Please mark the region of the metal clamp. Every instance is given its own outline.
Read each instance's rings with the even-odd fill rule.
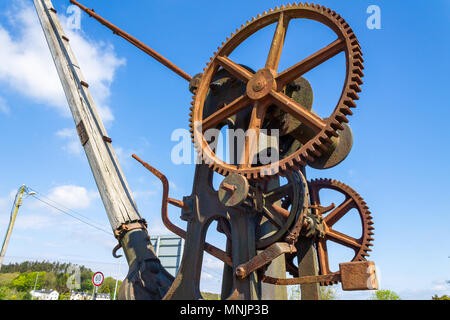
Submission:
[[[128,232],[132,230],[141,229],[147,229],[147,223],[144,218],[140,220],[127,222],[122,224],[114,231],[114,235],[118,241],[119,242],[114,248],[112,252],[112,254],[114,258],[119,258],[123,256],[121,255],[117,255],[117,253],[116,253],[122,246],[120,242],[124,235]]]

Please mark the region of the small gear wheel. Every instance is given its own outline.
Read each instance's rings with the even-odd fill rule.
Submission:
[[[355,100],[359,99],[358,94],[361,90],[363,63],[361,48],[355,35],[349,25],[340,15],[328,8],[318,5],[300,3],[275,8],[263,13],[245,24],[228,38],[213,56],[197,82],[190,115],[190,125],[194,146],[204,162],[220,174],[226,176],[231,173],[237,173],[245,176],[249,179],[259,179],[275,175],[282,175],[305,166],[328,150],[325,144],[331,144],[331,137],[338,137],[338,131],[344,129],[342,124],[348,122],[347,116],[354,114],[350,109],[356,107]],[[336,106],[328,118],[321,118],[285,94],[284,89],[288,84],[341,52],[345,52],[346,62],[346,74],[344,88]],[[260,165],[255,161],[259,142],[259,133],[268,110],[273,104],[297,119],[312,130],[313,136],[297,150],[274,163]],[[327,26],[335,32],[337,39],[332,43],[291,67],[281,72],[277,70],[289,22],[293,19],[309,19],[317,21]],[[219,128],[231,117],[248,107],[252,107],[247,133],[238,163],[227,163],[219,158],[204,136],[206,130]],[[274,23],[277,24],[265,67],[255,72],[233,61],[228,57],[237,47],[254,33]],[[217,71],[222,69],[226,70],[247,88],[244,93],[232,101],[222,106],[214,113],[203,112],[212,80]]]
[[[328,179],[317,179],[309,182],[309,188],[311,203],[311,207],[318,208],[323,206],[320,200],[319,191],[323,189],[331,189],[340,193],[345,197],[344,201],[333,209],[328,213],[322,216],[321,214],[316,212],[323,220],[323,228],[324,232],[323,237],[316,237],[316,247],[319,269],[319,275],[326,275],[332,273],[330,270],[327,247],[327,242],[331,241],[354,250],[355,254],[351,261],[365,261],[368,256],[372,246],[374,232],[373,219],[366,203],[360,195],[350,187],[339,181]],[[340,232],[333,229],[333,226],[353,209],[356,209],[360,217],[362,229],[361,235],[358,239]],[[298,275],[298,270],[294,263],[294,255],[286,256],[287,271],[296,278]],[[338,282],[332,281],[320,283],[324,286],[336,284]],[[312,209],[314,213],[318,209]]]

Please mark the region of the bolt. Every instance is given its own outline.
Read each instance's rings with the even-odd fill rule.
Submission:
[[[263,79],[260,79],[258,80],[254,83],[252,87],[255,92],[259,92],[260,91],[265,87],[266,83],[267,82]]]
[[[228,192],[233,193],[237,188],[236,186],[229,184],[225,182],[223,182],[222,185],[222,189],[223,189]]]
[[[237,267],[235,272],[236,276],[242,279],[245,277],[245,269],[242,267]]]

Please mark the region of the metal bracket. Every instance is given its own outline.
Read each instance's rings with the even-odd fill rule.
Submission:
[[[261,281],[275,285],[300,285],[313,283],[337,281],[342,283],[342,288],[344,291],[367,290],[378,290],[378,282],[375,270],[375,266],[374,262],[368,261],[359,261],[357,262],[342,263],[338,265],[340,270],[341,271],[324,275],[306,276],[288,279],[283,279],[264,276]]]
[[[89,138],[83,121],[82,120],[77,124],[76,129],[78,134],[82,145],[83,146],[88,142]]]
[[[114,235],[119,242],[114,248],[112,252],[112,254],[114,258],[119,258],[123,256],[121,255],[117,255],[117,253],[116,253],[122,246],[120,242],[126,232],[128,232],[132,230],[141,229],[147,229],[147,224],[144,218],[143,220],[133,221],[121,224],[114,232]]]

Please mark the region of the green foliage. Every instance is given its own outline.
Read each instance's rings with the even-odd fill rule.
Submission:
[[[34,288],[37,274],[38,274],[36,286],[36,289],[54,289],[60,293],[60,300],[70,300],[70,290],[67,286],[67,281],[69,277],[68,270],[71,265],[67,263],[52,262],[34,262],[26,261],[26,262],[11,264],[2,266],[0,273],[0,300],[24,300],[32,298],[29,292]],[[78,266],[80,273],[80,288],[75,289],[84,292],[92,292],[93,286],[91,279],[94,273],[93,271],[83,266]],[[113,277],[107,277],[102,285],[99,289],[99,293],[109,293],[113,297],[116,281]],[[117,285],[120,286],[121,282],[120,280]]]
[[[31,300],[31,296],[32,295],[27,292],[23,292],[19,291],[15,288],[10,288],[5,286],[1,286],[0,289],[0,300]]]
[[[320,287],[319,291],[320,299],[321,300],[336,300],[337,298],[336,289],[332,287]],[[301,298],[301,293],[300,286],[291,286],[288,293],[288,299],[291,300],[300,300]]]
[[[32,296],[29,292],[25,292],[23,295],[21,300],[32,300]]]
[[[23,273],[16,277],[10,284],[18,290],[24,292],[29,291],[33,289],[36,282],[36,289],[41,289],[44,283],[44,277],[46,276],[46,272],[43,272],[39,273],[39,277],[37,272],[33,272],[31,273]]]
[[[27,261],[20,263],[13,263],[2,266],[0,273],[12,273],[16,272],[23,273],[38,272],[42,272],[65,273],[71,264],[69,263],[52,262],[46,261],[39,262],[37,261],[31,262],[33,261]]]
[[[323,300],[335,300],[337,299],[336,288],[328,287],[320,287],[320,299]]]
[[[10,273],[6,274],[0,274],[0,286],[3,286],[10,287],[12,282],[19,274],[19,273]]]
[[[450,296],[446,295],[440,296],[440,297],[436,295],[435,294],[432,298],[432,300],[450,300]]]
[[[80,291],[87,291],[89,292],[93,290],[93,286],[94,287],[90,278],[84,278],[84,280],[83,281],[83,277],[81,277]]]
[[[70,300],[70,296],[71,296],[70,292],[65,292],[67,293],[63,293],[59,295],[59,300]]]
[[[221,300],[220,295],[220,294],[213,293],[207,292],[201,292],[201,294],[204,300]]]
[[[401,300],[400,296],[396,293],[395,292],[390,290],[385,289],[383,290],[378,290],[375,292],[373,294],[370,299],[371,300]]]
[[[288,299],[291,300],[300,300],[300,286],[296,285],[297,286],[290,286],[288,290]]]

